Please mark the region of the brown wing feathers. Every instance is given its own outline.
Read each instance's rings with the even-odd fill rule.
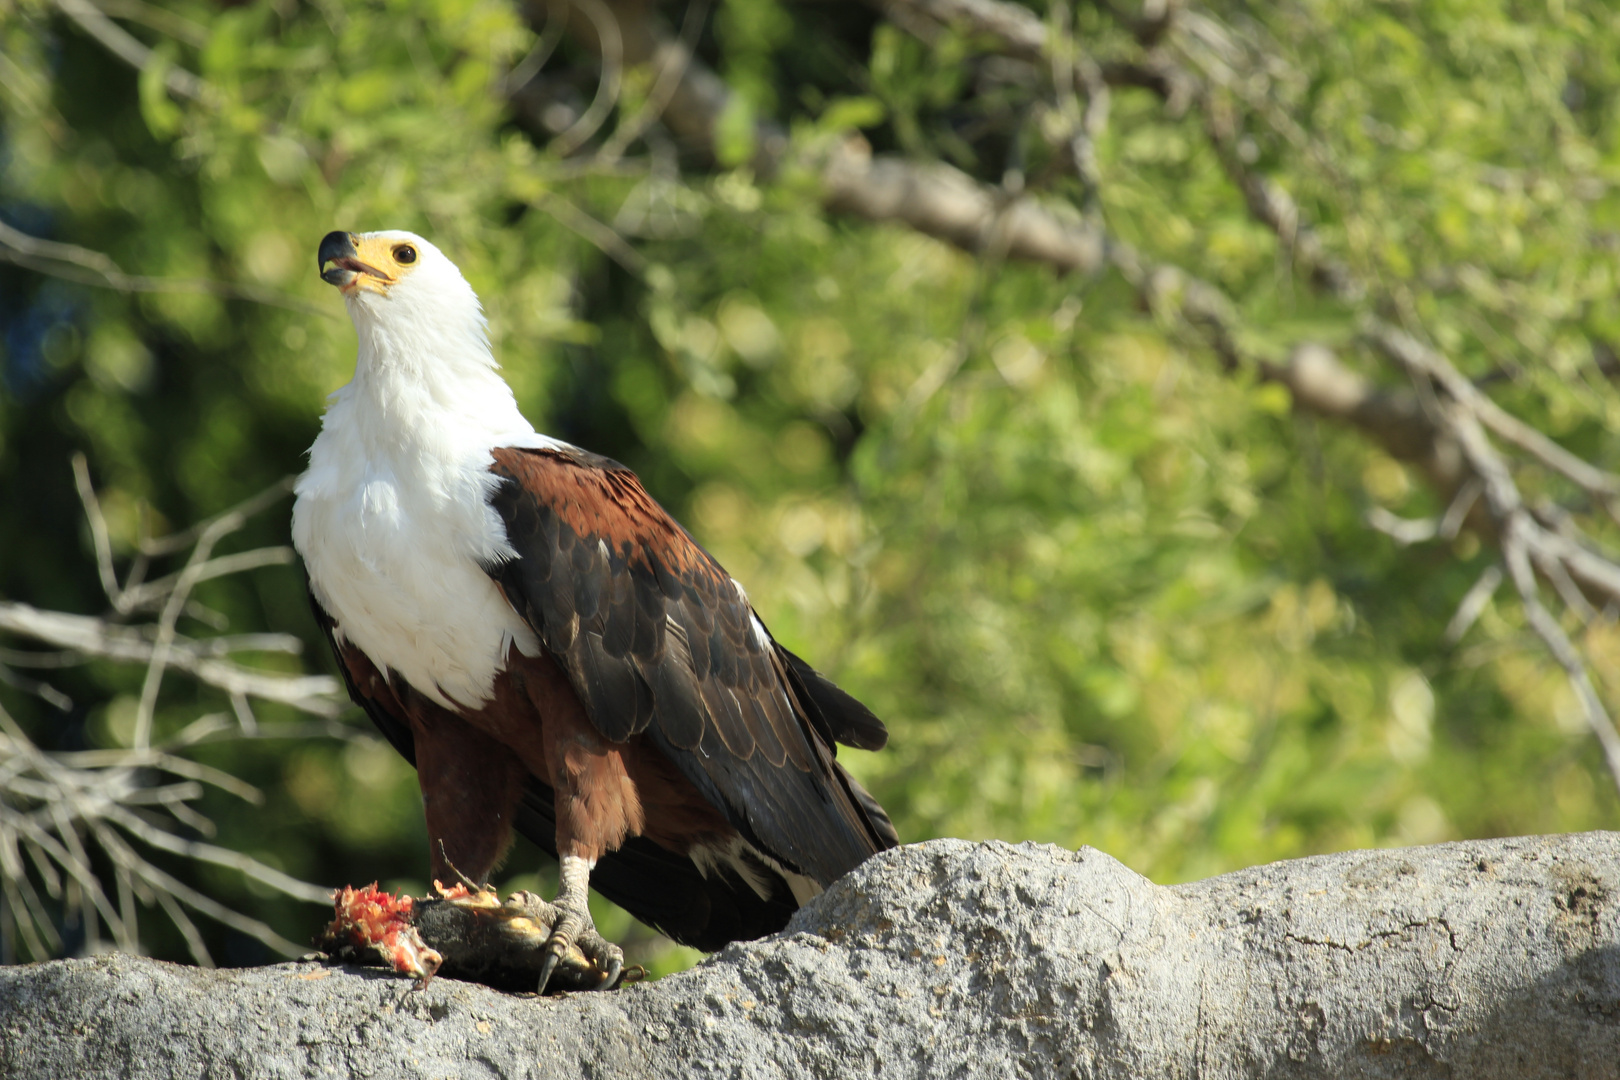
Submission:
[[[754,629],[754,613],[724,570],[646,493],[632,472],[603,458],[577,451],[496,449],[494,471],[505,481],[491,499],[519,556],[487,570],[562,665],[598,731],[617,742],[644,731],[749,841],[777,860],[826,884],[893,841],[892,826],[834,762],[831,739],[881,746],[882,726],[868,711]]]

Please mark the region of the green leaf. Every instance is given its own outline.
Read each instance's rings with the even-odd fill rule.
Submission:
[[[716,123],[715,132],[716,157],[721,165],[728,168],[736,168],[752,160],[756,147],[756,122],[753,108],[743,95],[733,94],[728,100]]]
[[[818,119],[818,127],[821,131],[832,134],[849,130],[857,130],[875,127],[884,121],[887,111],[878,99],[868,96],[834,98],[829,101]]]
[[[156,137],[163,140],[171,139],[179,133],[183,120],[182,110],[171,99],[166,80],[173,65],[177,49],[172,41],[163,41],[153,50],[150,61],[138,74],[138,97],[142,116],[149,131]]]

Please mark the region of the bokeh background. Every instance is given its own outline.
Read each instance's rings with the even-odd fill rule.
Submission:
[[[1063,4],[1023,9],[1049,43],[1033,57],[929,4],[742,0],[525,6],[506,0],[0,0],[0,511],[0,601],[132,623],[109,608],[70,460],[84,454],[121,575],[141,542],[213,516],[300,469],[327,395],[351,376],[355,341],[338,296],[315,276],[314,247],[329,229],[412,228],[452,255],[484,299],[496,351],[526,413],[545,431],[626,462],[746,587],[774,634],[875,709],[893,733],[887,751],[840,755],[889,808],[905,840],[950,836],[1097,846],[1160,883],[1318,851],[1617,826],[1620,801],[1579,701],[1506,586],[1453,620],[1500,552],[1474,520],[1411,544],[1368,522],[1444,516],[1449,500],[1373,435],[1301,409],[1265,368],[1303,341],[1328,343],[1365,379],[1410,394],[1412,385],[1358,338],[1371,314],[1420,332],[1507,410],[1599,468],[1619,461],[1614,359],[1620,16],[1606,3],[1499,3]],[[412,773],[352,710],[317,732],[297,710],[256,700],[250,732],[218,691],[171,673],[155,705],[156,742],[213,712],[237,718],[181,755],[253,785],[258,803],[206,782],[185,803],[211,821],[164,825],[321,887],[353,882],[424,892],[426,845]],[[1217,291],[1236,336],[1224,349],[1152,301],[1142,279],[1114,261],[1064,272],[985,236],[972,244],[892,214],[851,214],[824,190],[828,154],[940,170],[1075,229],[1093,228]],[[0,761],[131,746],[146,665],[69,659],[15,633],[0,636],[0,700],[14,727]],[[239,662],[280,673],[333,673],[294,565],[281,563],[198,583],[180,634],[292,633],[304,653],[237,653]],[[276,959],[276,949],[197,910],[191,942],[152,887],[115,888],[117,858],[81,829],[91,864],[152,955],[246,965]],[[297,944],[309,941],[324,912],[257,878],[126,836],[151,866]],[[707,140],[661,115],[671,93],[653,66],[623,62],[637,34],[694,47],[688,66],[728,93]],[[13,842],[0,871],[29,887],[68,955],[113,943],[74,883]],[[1265,221],[1242,177],[1286,188],[1319,246],[1358,277],[1355,291],[1319,287],[1292,224]],[[1603,602],[1556,607],[1611,706],[1620,637]],[[1514,464],[1525,499],[1560,508],[1600,541],[1612,531],[1592,501],[1557,475]],[[660,972],[693,962],[602,907],[599,923]],[[286,498],[223,541],[223,553],[288,543]],[[18,926],[29,899],[11,887],[0,910],[0,959],[38,958]],[[550,887],[538,853],[520,845],[499,877],[502,887]],[[14,786],[0,800],[14,824],[51,804]],[[134,768],[121,783],[160,786],[174,776]]]

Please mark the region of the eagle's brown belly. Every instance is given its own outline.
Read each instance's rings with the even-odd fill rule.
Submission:
[[[385,680],[363,652],[349,644],[342,658],[357,686],[372,696],[392,696],[411,725],[435,878],[449,882],[459,873],[482,883],[499,863],[511,841],[513,817],[530,775],[551,787],[555,797],[557,853],[596,861],[632,836],[642,835],[677,854],[687,855],[695,848],[727,848],[737,834],[722,815],[644,734],[623,742],[609,742],[594,729],[566,676],[548,655],[528,657],[513,649],[495,678],[492,698],[477,710],[448,710],[398,679]]]

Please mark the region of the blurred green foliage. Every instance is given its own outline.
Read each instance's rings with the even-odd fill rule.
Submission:
[[[352,372],[353,331],[314,267],[314,245],[330,228],[419,230],[455,258],[483,298],[507,377],[541,429],[626,461],[738,578],[775,634],[872,706],[893,732],[889,750],[845,755],[912,841],[942,835],[1096,845],[1158,881],[1180,881],[1263,861],[1351,847],[1614,826],[1620,806],[1573,697],[1503,594],[1455,649],[1441,639],[1458,602],[1495,556],[1476,536],[1402,550],[1363,523],[1370,504],[1410,516],[1441,511],[1421,480],[1357,435],[1291,413],[1286,392],[1226,372],[1110,274],[1086,280],[969,255],[900,228],[829,219],[798,170],[765,184],[744,167],[668,169],[638,144],[618,168],[561,158],[510,114],[499,89],[537,37],[505,0],[122,5],[126,28],[213,88],[200,104],[165,93],[159,67],[139,77],[45,0],[0,0],[0,218],[36,235],[107,253],[129,274],[251,285],[275,304],[181,290],[122,294],[0,264],[0,596],[69,612],[104,610],[67,457],[88,453],[122,559],[146,517],[155,532],[200,520],[301,467],[324,401]],[[1503,405],[1600,465],[1620,462],[1620,393],[1592,366],[1593,342],[1613,339],[1620,16],[1606,5],[1296,3],[1231,6],[1230,91],[1274,125],[1245,135],[1244,152],[1309,210],[1330,250],[1419,319],[1470,375],[1507,372],[1491,388]],[[973,42],[950,34],[927,46],[859,7],[728,0],[716,6],[698,49],[756,115],[780,120],[802,145],[853,124],[878,148],[943,159],[986,179],[1047,165],[1016,100],[968,63]],[[1298,340],[1351,341],[1353,312],[1302,287],[1209,148],[1198,115],[1119,89],[1099,148],[1101,211],[1115,234],[1226,289],[1257,352],[1280,358]],[[209,796],[221,842],[310,881],[424,888],[425,846],[412,773],[383,743],[252,741],[197,751],[266,791],[260,808]],[[99,664],[56,681],[80,703],[67,714],[0,686],[0,698],[47,750],[126,742],[141,673]],[[293,567],[205,583],[197,595],[239,629],[292,630],[307,639],[309,667],[330,671]],[[172,863],[174,873],[303,941],[323,917],[220,869]],[[596,92],[591,58],[566,39],[543,72],[562,102]],[[616,227],[640,256],[622,266],[567,226],[581,210]],[[1074,10],[1080,37],[1103,52],[1128,36],[1101,4]],[[160,704],[160,733],[221,704],[174,683]],[[1605,621],[1582,638],[1603,679],[1620,669],[1620,633]],[[286,541],[285,504],[242,534],[240,545]],[[262,960],[258,945],[209,927],[224,962]],[[508,883],[536,887],[537,856],[520,848]],[[183,956],[178,939],[152,919],[149,948]],[[1082,204],[1077,181],[1057,180],[1048,193]]]

